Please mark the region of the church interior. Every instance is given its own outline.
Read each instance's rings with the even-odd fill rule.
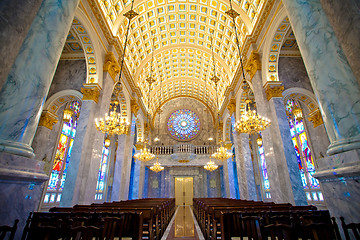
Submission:
[[[328,0],[133,0],[2,0],[0,4],[0,64],[0,225],[12,225],[18,219],[17,231],[14,239],[20,239],[30,212],[64,211],[75,206],[103,206],[110,203],[139,204],[144,208],[150,206],[147,201],[163,206],[164,216],[156,222],[147,239],[175,239],[186,236],[190,239],[232,239],[226,229],[235,215],[221,215],[221,235],[217,236],[216,227],[220,229],[220,223],[202,217],[203,206],[212,204],[253,206],[254,202],[266,206],[325,211],[337,221],[343,239],[355,239],[354,235],[348,237],[341,227],[343,217],[346,223],[360,223],[360,3],[356,0],[332,1]],[[190,231],[184,220],[192,222]],[[146,209],[141,216],[146,219]]]

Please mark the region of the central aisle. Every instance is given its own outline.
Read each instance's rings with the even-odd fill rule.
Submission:
[[[167,229],[162,239],[173,240],[171,239],[192,240],[197,240],[204,239],[203,236],[199,237],[196,228],[197,223],[194,222],[194,218],[190,208],[189,206],[179,206],[176,212],[175,217],[172,224],[171,225],[170,229]]]

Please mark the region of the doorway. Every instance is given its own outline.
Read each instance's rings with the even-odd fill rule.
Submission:
[[[175,180],[175,198],[176,204],[177,206],[192,205],[193,201],[193,177],[176,177]]]

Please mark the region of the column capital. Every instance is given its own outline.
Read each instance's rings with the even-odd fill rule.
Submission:
[[[118,62],[113,52],[107,52],[105,56],[105,63],[103,67],[103,72],[108,72],[114,81],[115,83],[116,79],[116,75],[118,75],[120,71],[119,63]]]
[[[81,88],[81,92],[83,95],[82,101],[83,100],[91,100],[95,102],[96,103],[98,103],[99,95],[100,95],[101,87],[97,84],[84,84],[83,86],[85,87]]]
[[[257,70],[261,70],[261,64],[260,57],[257,51],[252,51],[248,60],[245,67],[245,71],[250,75],[250,82],[251,82],[253,78],[257,71]]]
[[[229,112],[230,116],[236,111],[236,100],[233,96],[230,100],[228,105],[227,108]]]
[[[313,123],[313,127],[315,128],[321,125],[322,123],[323,125],[323,121],[319,108],[316,108],[316,109],[308,114],[309,115],[308,120]]]
[[[266,95],[268,102],[271,98],[276,97],[283,97],[282,94],[284,90],[284,85],[283,87],[282,82],[278,81],[267,81],[265,85],[263,87],[265,90]]]
[[[54,124],[55,125],[58,121],[58,116],[53,113],[49,111],[45,110],[44,110],[41,115],[38,126],[43,126],[51,130],[52,130]]]
[[[132,99],[131,102],[131,112],[136,116],[139,109],[140,108],[138,104],[136,99]]]
[[[140,151],[139,150],[143,149],[144,146],[142,145],[145,143],[141,142],[138,142],[135,144],[136,150]]]

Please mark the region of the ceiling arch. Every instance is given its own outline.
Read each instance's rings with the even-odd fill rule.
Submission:
[[[153,70],[153,77],[156,81],[153,85],[154,89],[161,90],[155,95],[163,95],[157,104],[151,104],[150,110],[151,112],[164,101],[166,96],[171,94],[171,98],[186,94],[198,99],[209,98],[203,100],[211,106],[213,111],[217,111],[216,107],[220,108],[224,99],[223,95],[234,79],[234,75],[239,64],[239,58],[232,18],[225,13],[230,9],[228,0],[134,0],[134,9],[139,15],[131,20],[125,62],[136,84],[142,93],[143,102],[147,106],[148,84],[145,80],[149,77],[151,66]],[[235,21],[240,47],[244,44],[245,37],[253,32],[254,27],[264,5],[265,0],[232,0],[233,9],[240,14]],[[131,9],[131,0],[97,0],[114,35],[118,36],[121,43],[124,44],[128,19],[122,15]],[[214,53],[216,74],[220,80],[217,91],[214,83],[209,80],[213,77],[213,69],[212,50]],[[169,88],[159,88],[160,80],[175,82],[165,85]],[[219,105],[215,104],[216,93],[219,95]],[[151,65],[152,55],[154,55],[153,67]],[[203,93],[207,88],[208,94]],[[195,89],[189,93],[189,89]]]

